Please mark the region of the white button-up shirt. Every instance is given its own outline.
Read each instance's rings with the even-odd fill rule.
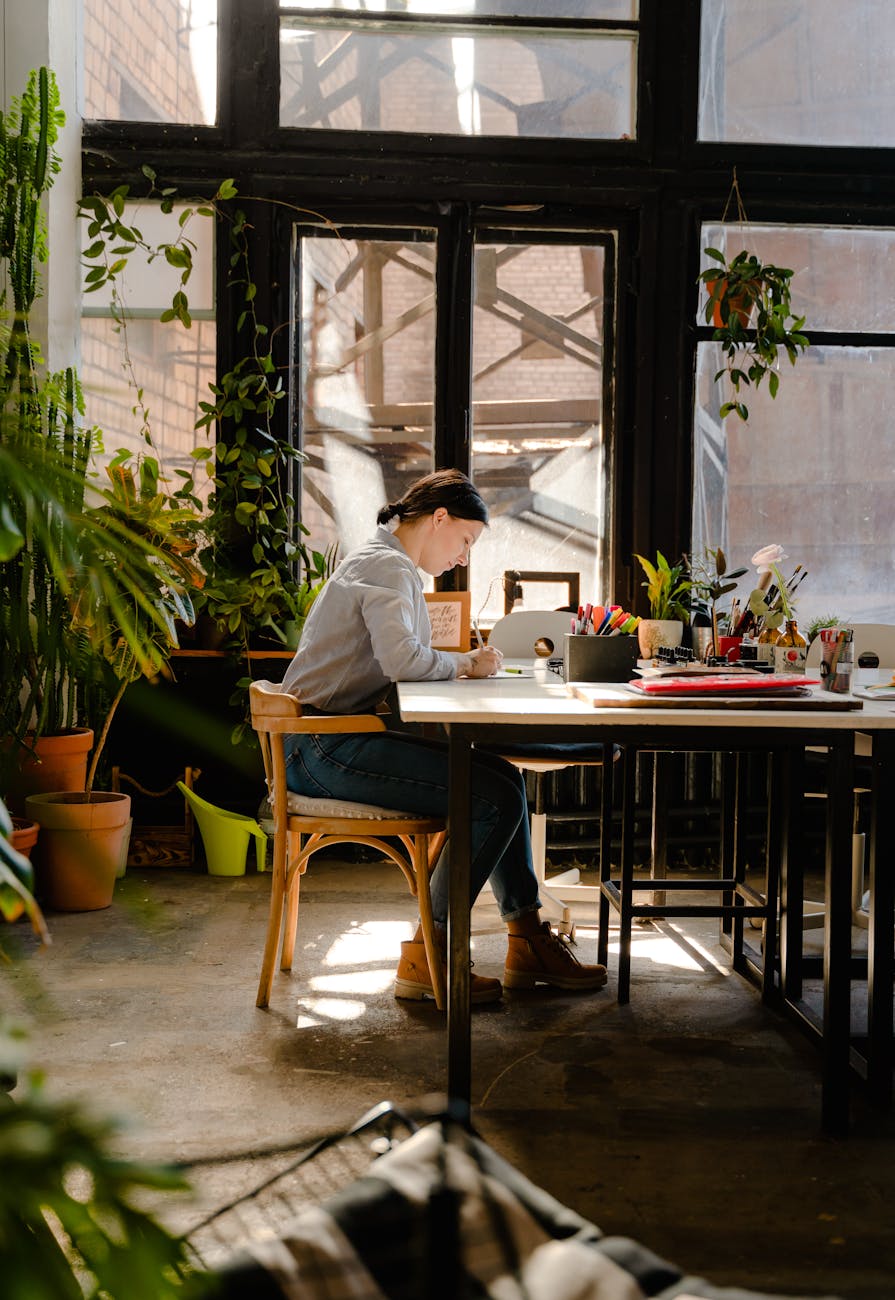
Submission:
[[[396,537],[381,526],[372,539],[346,557],[336,568],[312,606],[297,651],[286,672],[282,688],[322,711],[337,713],[370,712],[382,701],[394,681],[447,680],[457,676],[458,655],[431,648],[431,627],[419,571]]]

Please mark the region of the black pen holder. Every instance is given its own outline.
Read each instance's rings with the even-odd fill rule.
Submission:
[[[563,672],[564,681],[593,682],[617,682],[628,681],[633,678],[638,656],[638,637],[629,635],[605,636],[567,633],[564,639]]]

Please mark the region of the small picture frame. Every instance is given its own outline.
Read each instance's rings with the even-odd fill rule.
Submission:
[[[432,630],[432,646],[438,650],[465,652],[470,649],[470,591],[461,592],[438,592],[425,594]]]

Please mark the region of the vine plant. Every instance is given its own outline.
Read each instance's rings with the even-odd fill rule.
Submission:
[[[231,249],[228,288],[242,296],[235,329],[244,346],[239,360],[210,386],[210,399],[201,402],[195,428],[209,434],[210,445],[194,448],[195,473],[177,471],[183,480],[173,495],[201,512],[196,477],[203,465],[212,482],[198,558],[208,580],[195,599],[196,611],[210,616],[223,638],[223,647],[248,658],[248,651],[260,639],[281,646],[295,644],[310,606],[335,563],[335,547],[321,553],[304,545],[308,530],[296,517],[296,505],[290,486],[295,466],[305,455],[276,432],[277,410],[287,395],[272,354],[269,329],[257,312],[257,286],[251,270],[251,226],[243,210],[232,205],[239,192],[231,179],[221,182],[211,199],[181,208],[175,238],[152,245],[124,215],[131,188],[121,185],[108,196],[86,195],[79,204],[91,241],[84,252],[87,292],[109,288],[115,325],[123,339],[123,366],[136,399],[134,408],[145,443],[152,444],[151,417],[127,344],[127,313],[120,284],[130,258],[139,249],[150,263],[159,258],[180,272],[179,287],[159,319],[192,327],[188,291],[196,244],[190,233],[196,219],[213,219],[227,223]],[[156,171],[144,165],[150,199],[158,199],[162,212],[171,215],[180,201],[174,188],[158,188]],[[244,702],[250,675],[240,679],[231,703]],[[241,739],[247,727],[245,719],[234,730],[233,741]]]

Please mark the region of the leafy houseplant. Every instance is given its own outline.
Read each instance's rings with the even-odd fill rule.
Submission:
[[[770,397],[775,398],[779,389],[778,353],[783,352],[794,366],[799,353],[809,347],[809,340],[802,332],[806,318],[795,316],[791,306],[790,282],[794,274],[792,270],[761,262],[755,254],[743,249],[729,261],[718,249],[706,248],[706,254],[720,265],[703,270],[698,278],[709,290],[704,312],[706,322],[715,324],[714,341],[719,342],[726,359],[723,367],[715,375],[716,382],[727,372],[736,396],[721,405],[721,419],[733,411],[745,422],[749,410],[739,397],[741,386],[759,386],[767,374]]]
[[[749,571],[744,567],[728,572],[726,557],[721,546],[714,549],[707,548],[697,560],[688,560],[690,589],[692,594],[690,610],[693,618],[701,608],[707,612],[712,632],[712,644],[716,654],[718,643],[718,624],[717,601],[736,589],[738,579]]]
[[[635,555],[647,578],[641,585],[646,588],[650,609],[650,619],[642,619],[636,628],[642,658],[653,658],[661,646],[675,647],[681,643],[684,624],[689,620],[689,609],[685,602],[690,589],[684,561],[671,566],[661,551],[657,551],[655,564],[639,554]]]
[[[671,567],[662,553],[658,550],[655,564],[639,554],[635,555],[646,575],[646,580],[641,585],[646,588],[650,607],[650,618],[657,620],[678,620],[685,624],[689,618],[689,609],[684,601],[692,586],[686,575],[686,567],[683,561]]]

